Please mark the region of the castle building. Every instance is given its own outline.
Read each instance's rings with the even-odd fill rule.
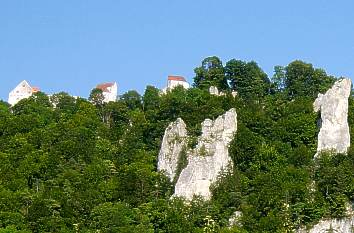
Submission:
[[[186,89],[190,88],[190,84],[186,81],[184,77],[180,76],[174,76],[170,75],[169,77],[168,75],[167,87],[162,90],[164,94],[165,93],[168,91],[173,89],[178,86],[181,86]]]
[[[99,84],[95,87],[98,89],[102,90],[104,98],[104,102],[108,103],[108,102],[112,101],[116,101],[117,100],[118,92],[118,87],[116,82],[112,83],[105,83]]]
[[[37,87],[31,87],[27,81],[25,80],[24,80],[18,84],[9,94],[8,103],[12,106],[19,102],[20,100],[25,99],[29,97],[33,94],[40,91],[41,90]]]

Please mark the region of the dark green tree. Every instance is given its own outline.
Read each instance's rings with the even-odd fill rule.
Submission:
[[[152,230],[148,224],[144,222],[142,217],[140,217],[138,212],[125,203],[117,202],[119,203],[105,203],[98,206],[94,208],[91,214],[91,220],[90,228],[96,232],[109,233],[120,232],[124,233],[137,232],[145,233],[143,232],[151,232]]]
[[[203,60],[201,66],[194,69],[195,74],[194,81],[194,86],[203,89],[207,89],[211,86],[215,86],[220,90],[226,90],[228,89],[228,85],[227,80],[224,73],[224,68],[222,62],[218,57],[214,56],[210,57],[208,57]]]
[[[225,70],[226,77],[229,82],[232,89],[238,92],[239,96],[243,98],[248,100],[252,99],[256,99],[264,96],[269,93],[270,86],[270,82],[268,78],[266,73],[264,73],[262,69],[258,66],[256,62],[253,61],[249,62],[245,62],[240,60],[232,59],[226,63]]]
[[[286,85],[286,77],[285,68],[281,66],[275,66],[274,69],[274,74],[272,78],[272,82],[274,86],[275,91],[277,92],[281,92],[285,89]]]
[[[308,63],[298,60],[297,60],[290,63],[285,69],[286,73],[285,74],[285,84],[289,97],[292,98],[299,96],[309,96],[313,98],[317,97],[318,93],[324,92],[334,83],[335,79],[334,77],[328,76],[324,70],[314,68],[312,64]]]
[[[94,88],[91,92],[89,98],[88,98],[90,102],[92,102],[94,105],[98,106],[102,106],[104,102],[104,97],[103,92],[102,90],[98,88]]]
[[[141,96],[138,92],[134,90],[130,90],[121,96],[121,101],[123,101],[128,107],[128,108],[132,110],[137,109],[141,109],[142,107],[142,100]]]
[[[142,99],[143,101],[143,107],[144,111],[153,111],[158,109],[160,105],[160,90],[152,86],[147,86],[144,94]]]
[[[56,110],[62,112],[69,113],[73,113],[77,110],[76,99],[65,92],[61,92],[51,96],[50,99]]]

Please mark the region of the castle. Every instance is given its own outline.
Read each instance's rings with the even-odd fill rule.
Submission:
[[[13,106],[21,100],[29,97],[33,94],[40,91],[41,90],[37,87],[31,87],[27,81],[25,80],[24,80],[18,84],[9,94],[8,103]]]
[[[102,90],[102,91],[104,98],[104,102],[108,103],[108,102],[112,101],[116,101],[118,96],[118,90],[117,83],[115,82],[113,83],[105,83],[99,84],[95,87],[98,89]]]
[[[9,94],[8,103],[12,106],[16,104],[21,100],[29,97],[33,94],[41,90],[37,87],[31,87],[27,81],[24,80],[18,84]],[[109,82],[107,83],[102,83],[97,85],[96,88],[102,90],[104,98],[104,102],[116,101],[118,98],[118,86],[116,82]],[[177,76],[172,75],[168,76],[167,85],[161,92],[166,93],[171,90],[178,86],[182,86],[183,88],[188,89],[190,85],[183,76]]]
[[[184,77],[180,76],[176,76],[170,75],[169,77],[168,75],[167,87],[163,89],[162,90],[163,93],[166,93],[171,90],[177,87],[177,86],[181,86],[186,89],[190,88],[190,84],[186,81]]]

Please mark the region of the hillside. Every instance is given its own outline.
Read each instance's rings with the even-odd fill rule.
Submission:
[[[316,101],[319,112],[314,112],[314,105],[319,93],[326,93],[338,79],[304,61],[295,61],[284,67],[276,66],[274,76],[270,79],[255,62],[247,62],[233,59],[223,65],[217,57],[210,57],[203,60],[201,66],[196,68],[193,88],[187,89],[177,87],[163,95],[156,87],[148,86],[142,96],[135,91],[126,92],[117,102],[104,103],[100,91],[93,90],[89,99],[74,98],[63,92],[49,97],[43,93],[39,92],[11,107],[5,102],[0,102],[0,232],[157,232],[298,232],[302,229],[309,228],[321,221],[343,219],[347,225],[352,223],[347,218],[354,200],[354,149],[351,145],[347,151],[345,140],[352,145],[354,121],[354,97],[349,96],[348,116],[341,117],[348,123],[350,136],[337,143],[342,153],[321,150],[327,145],[318,145],[318,138],[332,133],[322,130],[326,124],[321,111],[337,116],[332,110],[336,106],[324,97]],[[198,178],[191,186],[178,182],[179,175],[190,181],[189,174],[194,174],[190,164],[208,160],[207,165],[219,161],[219,157],[209,157],[214,138],[218,146],[213,152],[227,150],[227,169],[205,166],[200,169],[206,172],[217,171],[217,175],[206,192],[209,198],[198,196],[174,195],[176,187],[181,187],[181,193],[199,183]],[[173,150],[178,157],[169,173],[159,168],[165,129],[176,124],[179,137],[172,142],[181,145],[179,150]],[[209,94],[210,86],[217,87],[224,95]],[[221,134],[216,136],[206,131],[210,129]],[[197,161],[190,158],[194,155],[204,157]],[[237,130],[234,120],[237,115]]]

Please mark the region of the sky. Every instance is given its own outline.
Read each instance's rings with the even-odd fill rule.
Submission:
[[[87,97],[91,91],[98,83],[116,81],[119,86],[119,95],[133,89],[142,93],[148,84],[161,88],[166,85],[168,75],[182,75],[192,84],[195,69],[205,57],[216,55],[225,63],[232,58],[248,61],[254,60],[271,78],[274,66],[279,65],[285,66],[294,60],[298,59],[311,63],[316,67],[325,69],[330,75],[354,78],[354,1],[306,0],[287,1],[281,0],[258,0],[250,1],[228,0],[97,0],[31,0],[0,0],[0,99],[7,100],[9,92],[22,80],[27,80],[31,85],[40,87],[42,91],[50,94],[64,91],[76,96]]]

